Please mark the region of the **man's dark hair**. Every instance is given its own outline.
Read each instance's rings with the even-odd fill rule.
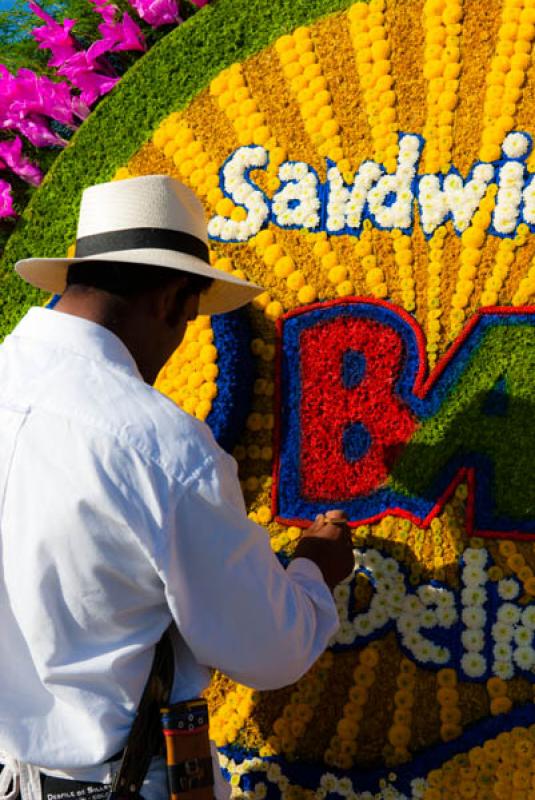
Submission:
[[[185,297],[205,291],[212,285],[214,279],[196,274],[163,267],[133,263],[100,261],[77,262],[70,265],[67,274],[67,287],[80,286],[101,290],[124,298],[138,296],[144,293],[164,288],[170,285],[180,277],[188,279],[183,291]]]

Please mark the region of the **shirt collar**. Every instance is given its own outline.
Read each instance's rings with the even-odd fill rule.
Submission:
[[[104,361],[127,372],[143,381],[133,356],[118,336],[100,324],[69,314],[42,307],[32,307],[15,328],[10,336],[26,339],[31,339],[78,354],[96,361]]]

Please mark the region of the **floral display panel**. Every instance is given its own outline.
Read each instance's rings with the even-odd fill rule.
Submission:
[[[276,554],[286,564],[304,529],[319,511],[342,507],[349,516],[355,549],[355,572],[334,591],[341,624],[326,653],[296,685],[272,692],[255,692],[216,673],[209,689],[212,734],[236,797],[320,800],[327,798],[433,800],[535,797],[535,467],[533,462],[535,355],[535,127],[535,0],[388,0],[352,1],[218,0],[145,56],[82,128],[38,193],[11,252],[46,241],[60,250],[66,238],[55,229],[54,214],[73,220],[78,194],[87,182],[155,173],[168,173],[186,182],[205,204],[213,266],[266,287],[244,315],[195,320],[155,384],[188,412],[206,421],[236,458],[249,516],[267,528]],[[120,137],[108,123],[123,114],[140,122]],[[172,85],[179,66],[192,74],[196,92]],[[105,130],[114,144],[104,147],[94,132]],[[42,207],[55,191],[58,206]],[[135,92],[144,100],[132,111]],[[90,159],[91,144],[102,161]]]

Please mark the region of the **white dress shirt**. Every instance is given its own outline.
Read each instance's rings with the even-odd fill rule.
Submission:
[[[0,750],[14,760],[73,776],[101,763],[123,747],[150,670],[155,644],[172,621],[176,622],[173,702],[197,696],[208,684],[210,667],[216,667],[238,682],[260,689],[272,689],[295,682],[316,660],[339,625],[335,605],[317,566],[308,559],[295,559],[285,571],[272,552],[266,532],[247,518],[233,459],[217,446],[209,429],[144,382],[129,351],[113,333],[94,323],[49,309],[32,308],[0,349]]]

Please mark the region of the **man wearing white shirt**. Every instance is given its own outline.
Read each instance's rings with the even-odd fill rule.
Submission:
[[[284,571],[271,550],[267,534],[247,517],[233,459],[218,447],[207,425],[188,415],[151,387],[159,370],[181,341],[188,321],[200,313],[221,313],[247,303],[261,289],[210,267],[202,207],[187,188],[167,176],[152,176],[88,188],[83,197],[75,256],[71,259],[29,259],[16,265],[20,274],[34,285],[63,295],[54,310],[33,307],[0,348],[0,630],[0,762],[6,765],[0,780],[0,795],[9,796],[8,779],[16,779],[10,794],[40,800],[40,774],[109,784],[150,671],[155,645],[171,623],[175,667],[171,703],[195,697],[207,686],[210,667],[216,667],[238,682],[262,690],[294,683],[320,655],[339,624],[330,589],[350,572],[353,563],[350,537],[339,513],[318,520],[301,540],[292,564]],[[162,759],[154,759],[141,793],[148,800],[167,796]],[[216,770],[215,797],[228,797],[228,788]]]

